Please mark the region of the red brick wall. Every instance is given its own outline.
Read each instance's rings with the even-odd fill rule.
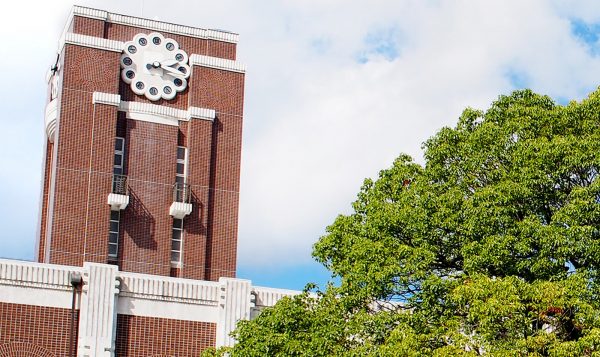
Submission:
[[[109,211],[106,200],[111,188],[117,107],[91,103],[93,91],[116,93],[118,86],[119,67],[98,65],[104,63],[118,63],[119,54],[112,52],[72,45],[67,45],[64,54],[63,87],[61,92],[60,115],[56,136],[57,154],[55,161],[56,169],[56,180],[52,210],[51,233],[50,262],[58,264],[82,265],[83,261],[107,262],[107,244]]]
[[[47,139],[44,155],[44,167],[42,187],[42,192],[40,206],[40,212],[39,225],[40,223],[39,235],[36,242],[36,258],[38,262],[44,262],[46,245],[46,227],[48,215],[48,205],[51,176],[53,164],[53,155],[54,145]]]
[[[70,309],[57,308],[5,303],[0,303],[0,357],[9,356],[48,356],[48,352],[57,357],[69,355],[69,345],[71,313]]]
[[[176,156],[178,133],[178,127],[135,120],[127,120],[125,155],[125,171],[128,176],[130,202],[128,207],[122,214],[122,244],[120,244],[119,258],[121,270],[166,276],[170,275],[170,258],[172,219],[169,213],[169,208],[172,202],[172,186],[175,182],[176,170]]]
[[[199,356],[200,352],[208,347],[216,346],[216,325],[212,323],[187,321],[147,317],[124,315],[118,314],[117,321],[116,355],[122,357],[144,357],[160,355],[169,356]]]

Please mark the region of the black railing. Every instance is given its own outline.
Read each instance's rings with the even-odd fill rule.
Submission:
[[[123,195],[128,195],[128,193],[127,176],[123,175],[114,174],[113,176],[112,187],[112,193]]]
[[[174,202],[178,202],[189,203],[190,199],[190,187],[188,184],[182,183],[175,183],[173,186],[173,200]]]

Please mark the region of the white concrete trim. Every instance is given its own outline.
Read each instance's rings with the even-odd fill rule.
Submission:
[[[150,300],[127,296],[121,294],[118,299],[117,310],[117,314],[151,317],[189,321],[196,321],[214,323],[218,323],[219,310],[217,306],[191,304],[173,301]]]
[[[48,264],[25,261],[9,260],[0,259],[0,282],[6,285],[27,286],[50,288],[54,287],[60,289],[66,287],[70,288],[70,272],[81,272],[83,268]]]
[[[221,294],[219,304],[219,317],[216,334],[216,347],[228,346],[233,346],[236,340],[229,335],[235,328],[239,320],[249,320],[251,316],[252,302],[252,297],[251,280],[228,278],[218,278],[221,285]]]
[[[192,211],[192,204],[190,203],[178,202],[173,202],[170,207],[169,212],[170,215],[174,218],[178,219],[182,219],[186,216],[190,214]]]
[[[166,302],[178,302],[196,305],[216,306],[218,301],[219,291],[219,284],[211,281],[192,280],[159,276],[141,274],[126,272],[120,272],[119,277],[121,281],[120,290],[120,297],[130,297],[139,299],[152,300]]]
[[[84,270],[83,279],[84,283],[81,289],[81,296],[80,315],[78,333],[78,351],[77,355],[80,357],[95,356],[114,356],[114,339],[116,332],[116,297],[119,292],[119,283],[116,279],[118,268],[113,265],[84,262]]]
[[[123,45],[124,43],[120,41],[110,40],[98,37],[90,36],[68,32],[59,40],[59,53],[61,52],[65,44],[71,44],[100,49],[115,52],[121,53],[123,49]]]
[[[241,73],[245,73],[246,70],[245,65],[237,61],[215,57],[208,56],[195,54],[191,54],[189,61],[190,65],[193,65],[206,67],[235,72]]]
[[[115,106],[119,107],[121,99],[119,94],[115,94],[100,92],[94,92],[92,98],[92,103],[95,104],[102,104]]]
[[[205,39],[215,40],[232,43],[237,43],[239,39],[239,35],[228,31],[205,29],[159,21],[118,14],[91,8],[74,5],[72,11],[73,15],[103,20],[108,22],[144,28],[159,31],[163,31],[175,34]]]
[[[66,288],[59,290],[54,290],[47,287],[29,287],[21,285],[17,286],[0,284],[0,289],[2,293],[0,295],[0,302],[4,303],[19,304],[37,306],[60,308],[71,308],[72,298],[72,288]]]
[[[292,296],[296,295],[300,293],[299,291],[290,290],[273,288],[261,287],[256,286],[252,289],[256,296],[255,306],[259,307],[272,306],[277,302],[284,297],[288,296]]]
[[[111,210],[114,211],[124,210],[128,205],[129,203],[129,196],[127,195],[117,194],[113,193],[109,193],[107,200],[107,204],[111,206]]]
[[[188,121],[192,119],[192,118],[197,119],[213,121],[216,116],[215,110],[195,107],[190,107],[186,110],[179,109],[148,103],[121,101],[119,105],[119,111],[126,112],[126,117],[130,119],[138,120],[174,126],[178,126],[178,120]]]
[[[58,99],[56,98],[49,102],[46,107],[45,114],[45,122],[46,132],[49,142],[53,143],[55,138],[55,134],[57,122],[58,112]]]
[[[199,119],[212,121],[216,118],[216,113],[214,109],[210,109],[195,107],[189,107],[188,110],[188,115],[187,120],[194,119]]]

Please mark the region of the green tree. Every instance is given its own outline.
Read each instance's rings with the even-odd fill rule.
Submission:
[[[402,154],[390,168],[381,171],[376,181],[366,179],[353,205],[354,213],[339,216],[315,245],[313,255],[339,279],[339,284],[312,295],[307,293],[283,300],[253,321],[240,323],[235,335],[239,343],[229,351],[235,356],[336,356],[425,356],[480,355],[581,356],[600,355],[600,305],[598,285],[600,258],[600,91],[594,92],[585,100],[563,106],[555,104],[550,98],[524,90],[500,97],[487,111],[465,109],[455,128],[444,128],[424,143],[425,166]]]

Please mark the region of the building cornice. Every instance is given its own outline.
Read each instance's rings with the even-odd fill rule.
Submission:
[[[245,73],[245,65],[237,61],[215,57],[208,56],[195,54],[190,55],[190,65],[193,65],[206,67],[235,72],[241,73]]]
[[[214,40],[232,43],[237,43],[239,39],[239,35],[235,33],[225,31],[199,28],[181,25],[160,21],[141,18],[137,17],[118,14],[105,11],[76,5],[73,7],[71,16],[78,16],[98,19],[112,23],[139,27],[148,29],[204,39]],[[71,18],[69,18],[69,23],[71,22]]]

